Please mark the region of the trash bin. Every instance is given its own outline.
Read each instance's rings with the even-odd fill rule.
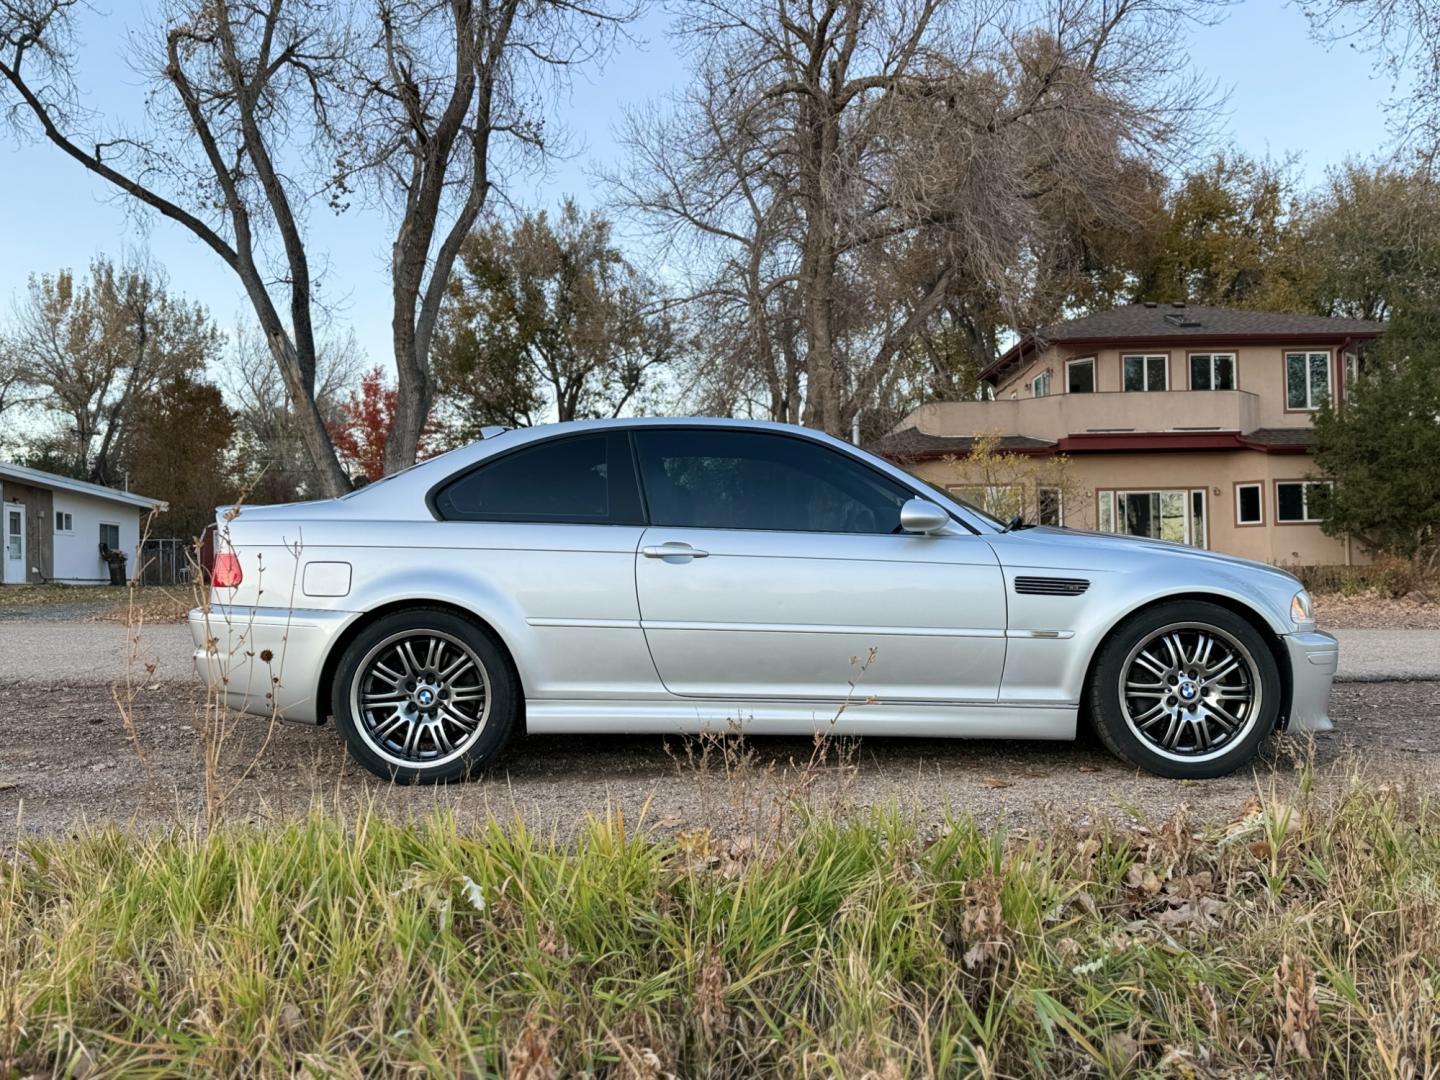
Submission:
[[[124,552],[117,549],[113,549],[101,544],[101,557],[107,564],[109,572],[109,583],[114,586],[123,586],[127,583],[125,570],[126,556]]]

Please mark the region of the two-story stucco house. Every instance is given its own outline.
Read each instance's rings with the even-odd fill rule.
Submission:
[[[967,458],[977,436],[997,435],[1001,451],[1063,461],[1064,485],[1048,488],[1041,467],[1020,500],[1033,521],[1179,541],[1278,564],[1345,564],[1366,559],[1357,542],[1326,536],[1319,526],[1311,424],[1315,412],[1327,398],[1343,402],[1347,386],[1357,378],[1362,351],[1385,330],[1385,323],[1177,304],[1130,305],[1048,327],[1017,342],[981,375],[994,400],[932,403],[918,408],[872,448],[929,480],[983,505],[994,492],[978,491]]]

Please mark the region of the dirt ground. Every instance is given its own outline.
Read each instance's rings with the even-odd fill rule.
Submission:
[[[806,738],[753,738],[738,761],[712,746],[704,762],[705,747],[692,740],[647,736],[527,737],[516,740],[486,778],[444,789],[395,787],[376,780],[348,760],[333,729],[299,727],[240,716],[222,750],[214,791],[224,792],[224,817],[259,821],[322,804],[349,812],[368,802],[386,814],[405,816],[445,807],[467,822],[491,814],[562,832],[613,804],[661,829],[753,827],[778,804],[796,796],[855,805],[894,803],[934,821],[950,810],[1018,823],[1055,816],[1163,819],[1184,803],[1197,818],[1228,818],[1258,787],[1286,789],[1297,780],[1297,760],[1314,759],[1320,785],[1340,785],[1353,769],[1388,783],[1408,782],[1434,788],[1440,777],[1440,682],[1337,684],[1331,704],[1338,730],[1306,740],[1283,739],[1256,771],[1214,781],[1180,782],[1150,778],[1118,763],[1095,744],[1076,744],[868,738],[852,746],[849,763],[802,769],[814,749]],[[204,819],[206,799],[203,692],[187,684],[165,684],[138,693],[129,726],[104,689],[31,686],[0,687],[0,715],[25,719],[24,737],[0,742],[0,813],[23,833],[66,830],[79,822],[118,821],[153,827]]]

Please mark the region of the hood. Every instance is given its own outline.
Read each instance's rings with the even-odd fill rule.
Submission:
[[[1042,534],[1047,541],[1060,543],[1072,549],[1089,549],[1112,556],[1127,549],[1138,554],[1159,554],[1170,558],[1181,557],[1213,565],[1218,564],[1252,572],[1259,571],[1296,584],[1297,588],[1301,586],[1299,579],[1289,572],[1271,564],[1200,548],[1182,543],[1087,530],[1038,526],[1015,535]]]

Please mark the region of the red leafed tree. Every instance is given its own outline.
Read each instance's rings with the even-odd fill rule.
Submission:
[[[377,366],[363,376],[358,391],[339,404],[337,415],[327,426],[338,455],[349,472],[363,476],[368,483],[383,477],[386,445],[394,426],[396,413],[397,389],[389,384],[381,367]],[[416,459],[423,459],[434,454],[435,433],[428,424],[422,435]]]

